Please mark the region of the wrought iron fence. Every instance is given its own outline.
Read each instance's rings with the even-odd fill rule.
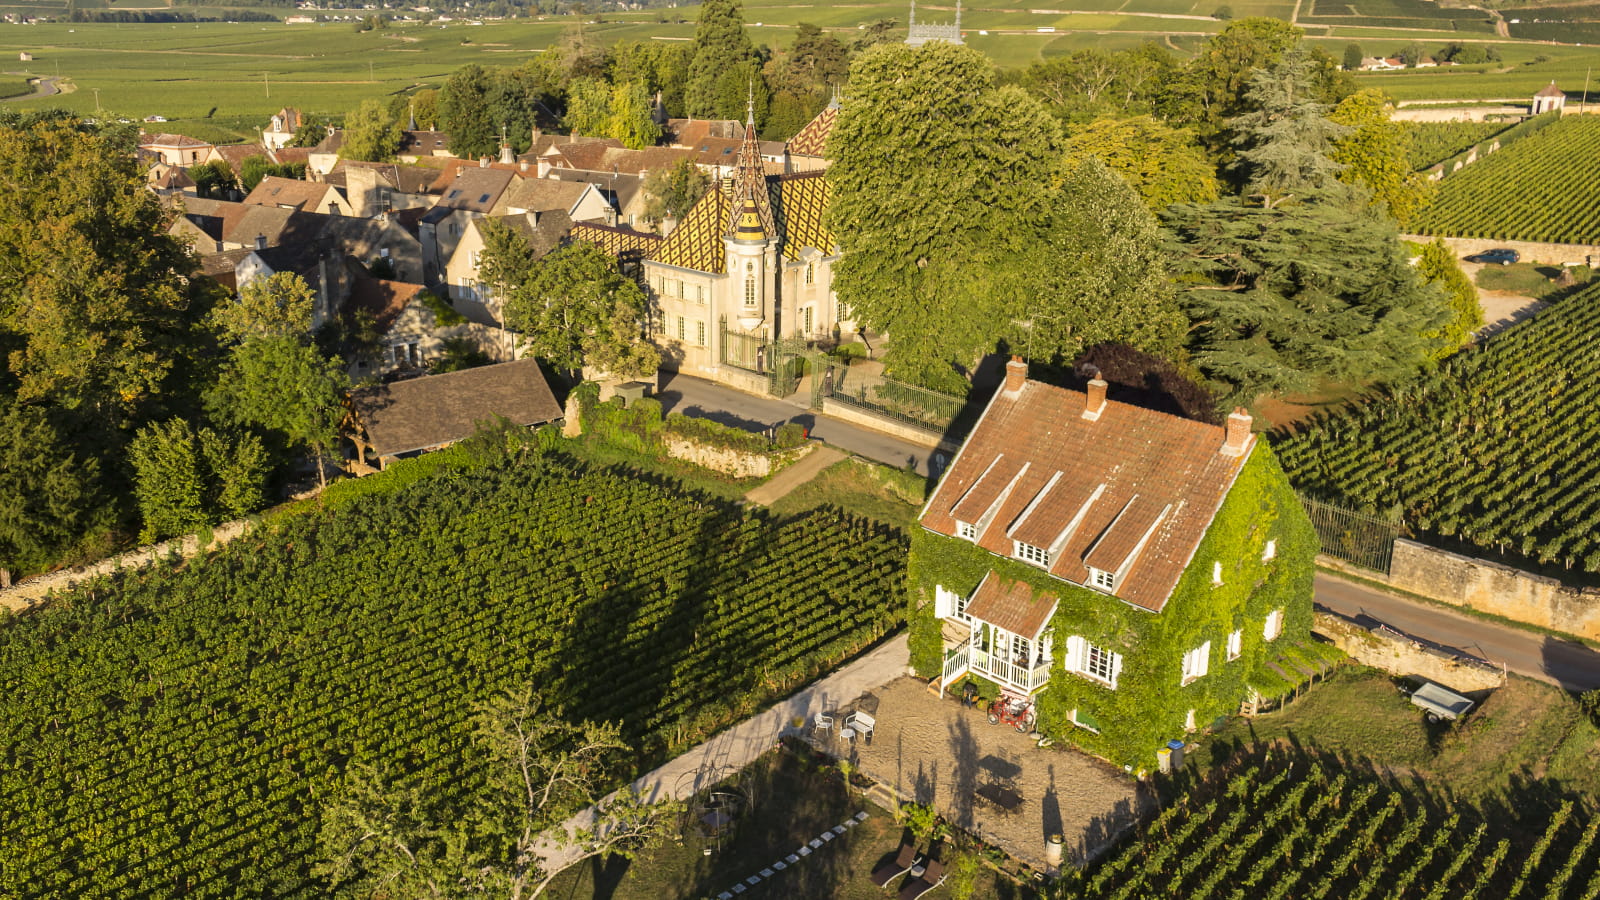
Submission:
[[[1322,552],[1355,565],[1385,574],[1389,573],[1395,539],[1401,536],[1403,523],[1398,515],[1382,516],[1365,513],[1336,504],[1300,495],[1300,500],[1317,532]]]
[[[951,434],[968,405],[965,398],[941,393],[867,372],[863,367],[853,367],[818,355],[817,360],[820,376],[813,381],[813,407],[819,407],[827,400],[851,406],[941,436]]]
[[[743,333],[729,328],[725,316],[719,322],[721,335],[720,348],[720,362],[724,365],[763,375],[767,374],[769,349],[768,340],[764,335]]]

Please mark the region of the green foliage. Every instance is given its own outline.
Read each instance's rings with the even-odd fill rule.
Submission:
[[[314,147],[327,137],[328,129],[326,124],[311,116],[303,116],[301,125],[295,132],[287,146],[297,148],[309,148]]]
[[[247,192],[253,190],[266,176],[273,176],[301,180],[305,180],[306,163],[296,163],[274,164],[265,155],[252,155],[244,159],[240,165],[239,181],[243,190]]]
[[[290,517],[181,568],[160,566],[101,582],[44,611],[0,625],[0,742],[9,752],[0,780],[7,807],[0,880],[51,896],[332,896],[327,884],[311,874],[322,810],[343,791],[353,766],[405,771],[410,785],[450,803],[480,798],[495,766],[470,735],[476,704],[503,691],[537,683],[550,710],[616,724],[646,769],[780,698],[877,640],[893,626],[904,541],[888,529],[828,512],[781,520],[670,483],[585,467],[562,455],[531,452],[471,471],[452,470],[388,495],[363,497],[332,511]],[[119,803],[76,786],[92,781],[114,787]]]
[[[299,337],[308,333],[311,323],[315,295],[301,276],[291,271],[283,271],[250,281],[240,290],[236,299],[221,303],[211,311],[208,323],[217,333],[221,342],[229,344],[240,343],[254,338]]]
[[[378,100],[365,100],[347,119],[339,154],[341,159],[377,162],[387,162],[393,160],[399,149],[402,137],[403,123],[391,112],[386,104]]]
[[[1391,120],[1392,103],[1380,90],[1368,89],[1349,95],[1329,116],[1330,120],[1349,129],[1346,135],[1336,140],[1329,157],[1344,167],[1339,176],[1345,183],[1362,185],[1402,228],[1411,222],[1430,197],[1433,184],[1411,166],[1410,131]]]
[[[441,355],[430,363],[430,373],[441,374],[492,364],[494,360],[481,350],[471,338],[464,336],[457,336],[444,339],[441,343]]]
[[[197,194],[203,198],[226,200],[233,199],[233,193],[241,187],[227,162],[219,159],[188,168],[189,177],[195,182]]]
[[[510,287],[503,295],[507,325],[522,332],[523,347],[557,368],[575,371],[586,365],[623,377],[638,377],[656,372],[660,353],[641,336],[646,297],[637,282],[619,272],[615,259],[593,244],[582,242],[563,247],[534,262],[528,249],[518,249],[518,239],[488,230],[482,259],[486,282]]]
[[[209,428],[194,429],[185,419],[177,418],[152,424],[141,429],[130,446],[129,455],[136,474],[135,487],[143,522],[140,538],[143,543],[190,533],[205,526],[253,512],[264,506],[263,484],[270,462],[259,440],[248,433],[231,442]]]
[[[9,586],[12,574],[41,568],[92,520],[99,476],[99,461],[76,455],[44,411],[37,407],[18,404],[0,394],[0,493],[7,501],[0,505],[0,585]]]
[[[1423,246],[1416,264],[1416,271],[1427,283],[1437,285],[1444,295],[1451,316],[1442,327],[1426,335],[1436,346],[1435,357],[1440,358],[1450,355],[1467,343],[1474,332],[1483,326],[1484,320],[1477,289],[1458,264],[1454,252],[1439,238]]]
[[[277,433],[287,444],[303,446],[318,462],[319,478],[321,473],[320,456],[337,442],[344,413],[343,398],[349,384],[342,362],[322,355],[316,348],[292,336],[250,339],[233,350],[217,383],[206,396],[206,402],[216,420]]]
[[[1172,124],[1192,126],[1204,139],[1220,134],[1224,121],[1248,111],[1245,89],[1255,72],[1272,66],[1301,41],[1304,31],[1277,19],[1251,17],[1232,21],[1206,43],[1169,83],[1157,110]]]
[[[910,802],[900,805],[899,815],[906,826],[918,840],[927,840],[933,837],[940,823],[940,818],[936,809],[930,804]]]
[[[1099,49],[1080,50],[1034,63],[1015,80],[1043,102],[1048,110],[1069,125],[1100,119],[1121,120],[1150,114],[1168,84],[1179,74],[1179,61],[1170,51],[1154,42],[1148,42],[1135,49],[1111,52]]]
[[[651,99],[643,83],[627,82],[612,85],[597,79],[582,79],[573,82],[569,89],[565,122],[571,133],[613,138],[622,142],[626,148],[639,149],[654,146],[663,131],[653,120]]]
[[[1589,244],[1600,243],[1600,209],[1591,203],[1591,186],[1587,176],[1600,162],[1600,122],[1585,116],[1560,117],[1553,114],[1524,122],[1524,127],[1543,126],[1538,132],[1517,140],[1510,130],[1497,136],[1501,149],[1442,179],[1435,200],[1416,218],[1416,231],[1429,235]]]
[[[804,427],[792,423],[781,427],[773,439],[708,419],[673,413],[663,418],[661,401],[649,397],[641,398],[626,406],[620,397],[602,403],[597,402],[598,386],[589,381],[578,389],[583,429],[605,442],[641,454],[660,454],[664,443],[670,439],[683,439],[708,447],[758,454],[791,449],[804,443]]]
[[[1067,636],[1076,635],[1124,657],[1116,690],[1062,669],[1058,662],[1037,702],[1038,730],[1057,740],[1071,742],[1116,763],[1149,768],[1166,740],[1182,735],[1189,710],[1200,724],[1237,711],[1240,701],[1270,673],[1269,662],[1309,638],[1316,535],[1264,440],[1259,442],[1241,471],[1161,612],[1154,614],[1053,576],[1020,561],[995,556],[969,542],[918,530],[912,536],[911,578],[912,592],[912,663],[925,678],[939,674],[938,625],[931,602],[937,585],[968,595],[988,572],[1027,584],[1037,593],[1059,598],[1053,625],[1057,655],[1064,653]],[[1182,686],[1182,656],[1209,641],[1213,650],[1209,674]],[[1264,641],[1263,628],[1270,611],[1283,610],[1283,631],[1275,641]],[[1227,634],[1242,630],[1242,656],[1224,662]],[[1099,734],[1072,725],[1071,711],[1102,723]],[[1212,564],[1222,562],[1222,584],[1213,584]],[[1266,541],[1276,540],[1276,555],[1264,560]]]
[[[971,851],[958,851],[948,865],[947,874],[947,885],[951,900],[970,900],[974,894],[980,867],[979,857]]]
[[[468,321],[466,317],[458,311],[447,301],[431,291],[424,290],[417,295],[417,299],[433,314],[437,327],[446,328],[464,324]]]
[[[701,198],[709,187],[711,179],[689,160],[682,160],[670,167],[652,169],[645,177],[641,188],[645,192],[644,219],[654,225],[669,216],[681,220]]]
[[[736,86],[731,83],[748,71],[740,67],[757,59],[757,54],[746,33],[739,0],[708,0],[701,5],[693,42],[694,51],[687,68],[688,76],[684,90],[685,112],[692,117],[744,120],[746,83],[741,80]],[[737,98],[728,97],[730,87],[737,87]]]
[[[1451,537],[1483,551],[1600,572],[1600,493],[1593,490],[1587,449],[1600,441],[1600,425],[1588,411],[1600,388],[1600,362],[1592,352],[1593,337],[1600,324],[1600,286],[1591,286],[1531,320],[1489,340],[1477,352],[1459,353],[1423,376],[1377,391],[1368,399],[1311,422],[1282,444],[1283,465],[1299,490],[1367,510],[1400,509],[1413,529]]]
[[[1132,117],[1100,119],[1071,131],[1065,142],[1066,159],[1064,170],[1070,171],[1085,158],[1096,157],[1125,180],[1154,212],[1176,203],[1207,203],[1218,198],[1218,187],[1214,166],[1191,130],[1170,127],[1149,116]]]
[[[1346,45],[1343,56],[1342,64],[1345,71],[1350,72],[1359,70],[1365,57],[1359,43],[1351,42]]]

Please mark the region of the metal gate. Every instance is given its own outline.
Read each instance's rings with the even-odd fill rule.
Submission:
[[[1300,500],[1317,533],[1322,552],[1355,565],[1385,574],[1389,573],[1394,542],[1402,533],[1403,523],[1398,514],[1385,517],[1361,512],[1328,502],[1300,496]]]

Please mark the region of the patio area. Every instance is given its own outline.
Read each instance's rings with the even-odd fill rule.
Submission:
[[[1047,835],[1059,832],[1065,836],[1065,861],[1080,865],[1135,820],[1136,811],[1154,803],[1147,789],[1111,765],[1069,749],[1040,747],[1010,726],[989,724],[983,711],[934,696],[920,680],[904,676],[834,711],[834,728],[808,731],[814,744],[838,756],[852,758],[862,774],[892,787],[903,799],[932,804],[948,820],[1037,869],[1046,869],[1045,846]],[[871,715],[872,729],[869,735],[841,736],[847,715],[859,709]]]

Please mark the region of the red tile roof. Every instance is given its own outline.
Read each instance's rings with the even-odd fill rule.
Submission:
[[[991,571],[985,577],[973,595],[966,609],[966,614],[1009,632],[1035,640],[1050,621],[1057,605],[1057,597],[1044,594],[1036,595],[1025,582],[1005,580]]]
[[[1151,611],[1160,611],[1190,560],[1254,443],[1241,455],[1223,454],[1224,428],[1108,399],[1097,420],[1085,419],[1086,394],[1026,380],[1018,391],[999,390],[923,510],[920,524],[937,533],[956,537],[958,521],[979,527],[977,544],[999,556],[1014,557],[1014,540],[1051,551],[1050,574],[1083,585],[1093,569],[1122,573],[1113,594],[1122,600]]]

